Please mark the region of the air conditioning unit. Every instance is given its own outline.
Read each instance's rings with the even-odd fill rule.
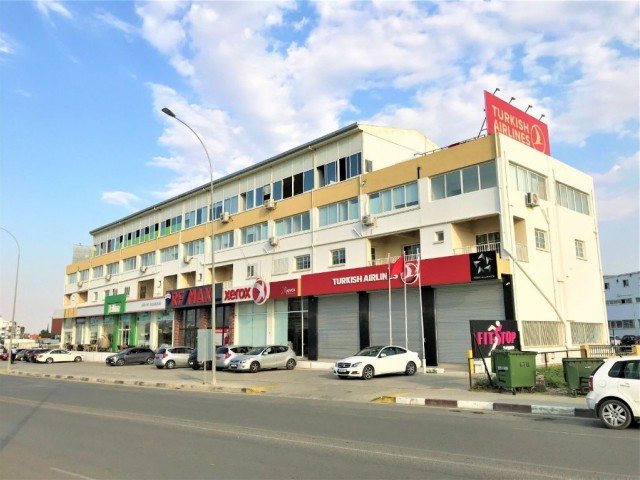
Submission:
[[[145,273],[147,270],[147,266],[143,265],[141,266],[140,267],[140,271],[141,273]]]
[[[375,225],[376,221],[376,219],[374,216],[367,214],[369,215],[364,215],[362,219],[362,223],[366,226],[371,226]]]
[[[183,259],[183,263],[187,264],[191,261],[193,257],[191,256],[184,256]]]
[[[273,236],[269,238],[269,242],[271,246],[276,246],[279,244],[279,240],[278,237]]]
[[[220,221],[223,223],[228,223],[230,220],[230,215],[228,212],[224,212],[221,214]]]
[[[273,199],[268,199],[264,201],[264,207],[269,210],[273,210],[275,209],[277,204],[276,203]]]
[[[532,192],[528,192],[526,195],[526,205],[529,207],[534,207],[539,205],[539,199],[538,194]]]
[[[78,281],[77,283],[77,287],[82,287],[83,283],[83,281]]]
[[[107,281],[110,281],[112,277],[112,275],[111,274],[107,274],[105,277],[106,282]]]

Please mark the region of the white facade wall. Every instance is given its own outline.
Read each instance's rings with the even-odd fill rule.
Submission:
[[[609,324],[609,330],[610,334],[620,337],[624,335],[640,335],[640,272],[632,272],[618,275],[608,275],[604,276],[607,317]],[[627,324],[631,321],[633,322],[633,327],[627,327],[619,328],[617,323],[623,321]]]

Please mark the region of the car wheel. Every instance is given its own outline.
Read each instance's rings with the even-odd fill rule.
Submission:
[[[125,364],[125,360],[123,359],[119,359],[116,361],[116,365],[119,366],[123,366]]]
[[[257,373],[260,369],[260,364],[256,361],[255,361],[251,363],[250,368],[250,372],[253,373]]]
[[[632,418],[631,412],[628,406],[619,400],[615,399],[608,399],[599,407],[599,417],[605,426],[612,429],[625,429],[631,424]]]
[[[78,356],[74,358],[74,362],[80,362],[82,361],[82,357]]]
[[[286,368],[287,370],[291,370],[295,369],[296,365],[296,360],[294,359],[289,359],[286,364]]]
[[[417,369],[416,366],[417,365],[413,362],[408,362],[408,363],[405,370],[405,374],[409,376],[411,376],[415,374]]]
[[[162,369],[165,368],[161,365],[156,365],[156,368],[158,369]]]
[[[175,366],[175,362],[171,360],[166,362],[165,367],[168,369],[173,369]]]
[[[200,369],[200,365],[195,363],[192,365],[192,369],[194,370],[198,370]]]
[[[153,364],[154,360],[154,358],[152,357],[150,357],[146,359],[146,364],[149,365]]]
[[[50,357],[46,359],[46,363],[49,364],[53,363],[53,358]]]
[[[362,378],[365,380],[370,380],[374,375],[375,374],[374,369],[371,365],[366,365],[363,369],[362,374]]]

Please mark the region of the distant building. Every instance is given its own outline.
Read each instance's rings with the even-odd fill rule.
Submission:
[[[621,337],[628,334],[640,335],[640,272],[634,272],[616,275],[604,275],[604,285],[607,316],[610,335]]]

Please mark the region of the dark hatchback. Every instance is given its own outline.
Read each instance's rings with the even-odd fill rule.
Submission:
[[[131,347],[133,348],[128,348],[116,354],[109,356],[105,359],[105,363],[110,366],[118,366],[136,364],[146,364],[150,365],[154,363],[155,352],[147,347]]]
[[[620,344],[624,346],[628,346],[633,345],[640,344],[640,336],[634,335],[624,335],[621,340]]]

